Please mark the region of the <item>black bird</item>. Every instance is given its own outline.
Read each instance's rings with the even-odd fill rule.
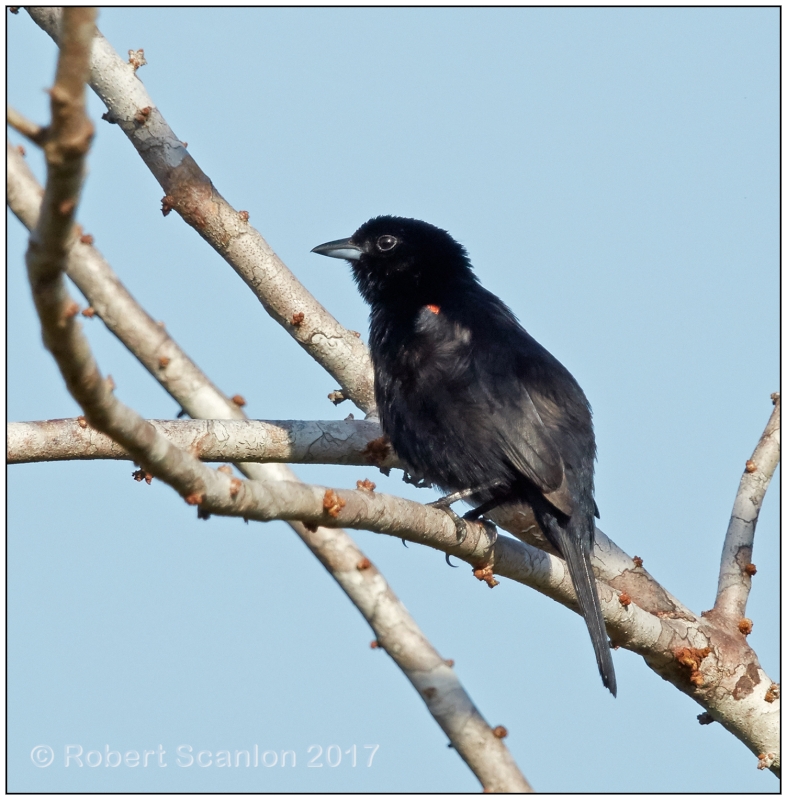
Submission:
[[[361,294],[370,306],[370,347],[375,375],[375,394],[382,428],[411,472],[452,493],[461,493],[478,507],[466,517],[475,519],[495,506],[513,502],[529,504],[545,537],[565,560],[590,634],[603,684],[616,696],[616,677],[590,559],[594,544],[594,463],[596,452],[590,406],[581,388],[566,368],[524,330],[508,306],[479,284],[465,249],[445,231],[420,220],[381,215],[363,224],[350,238],[320,245],[311,252],[348,260]]]

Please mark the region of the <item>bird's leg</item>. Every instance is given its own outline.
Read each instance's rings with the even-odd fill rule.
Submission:
[[[464,516],[464,520],[476,521],[485,513],[495,508],[506,501],[508,499],[508,495],[497,495],[499,496],[494,496],[485,502],[467,512]]]
[[[456,502],[474,494],[496,488],[503,483],[500,481],[494,481],[485,484],[456,491],[444,496],[438,500],[427,504],[428,505],[442,508],[446,508]],[[502,501],[503,495],[488,507],[493,507]],[[488,505],[485,502],[484,506]]]

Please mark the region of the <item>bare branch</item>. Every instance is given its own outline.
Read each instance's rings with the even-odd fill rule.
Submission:
[[[8,105],[7,110],[7,124],[30,141],[38,145],[42,145],[47,137],[48,129],[38,125],[25,117],[15,109]]]
[[[147,420],[151,425],[171,442],[205,462],[301,463],[382,467],[386,469],[401,467],[389,445],[380,441],[381,431],[377,423],[365,420],[325,421],[280,421],[195,419],[191,420]],[[111,459],[130,459],[131,455],[109,437],[89,427],[83,419],[59,419],[36,422],[9,423],[7,427],[8,463],[28,463],[44,461]]]
[[[751,580],[756,570],[751,562],[755,529],[765,494],[780,458],[780,394],[773,394],[774,408],[766,427],[751,457],[747,462],[739,485],[723,547],[717,595],[713,611],[717,619],[726,618],[727,622],[738,626],[745,617],[746,606],[751,588]]]
[[[289,521],[292,528],[319,559],[373,628],[377,640],[409,679],[461,757],[488,791],[532,791],[508,750],[482,716],[452,670],[433,647],[378,571],[357,568],[370,562],[344,531],[324,528],[309,529],[299,521]],[[86,241],[72,241],[68,262],[68,273],[106,324],[190,415],[244,419],[242,409],[222,394],[157,323],[140,308],[96,250]],[[25,225],[36,225],[41,191],[17,150],[8,148],[9,205]],[[296,477],[285,465],[241,463],[237,465],[253,481],[242,485],[261,485],[265,482],[293,481]],[[149,464],[144,455],[133,456],[151,473],[170,481],[161,464]],[[225,491],[220,484],[209,495],[215,499]],[[231,493],[223,498],[229,503],[239,484],[230,484]],[[206,494],[193,495],[204,503]],[[211,477],[219,474],[203,467]]]
[[[451,665],[444,660],[426,638],[406,609],[371,562],[365,558],[349,536],[336,537],[329,528],[316,525],[312,528],[295,522],[296,531],[359,609],[374,630],[378,646],[383,647],[408,678],[458,753],[478,778],[486,792],[533,792],[532,788],[520,771],[506,746],[486,722],[464,689]],[[283,486],[286,482],[266,484],[251,480],[245,486]],[[293,484],[308,490],[304,484]]]
[[[368,351],[357,336],[340,325],[330,314],[302,285],[278,257],[256,229],[248,223],[248,212],[239,212],[227,203],[172,131],[136,75],[134,66],[123,60],[100,33],[95,34],[90,84],[107,106],[110,121],[117,124],[128,137],[164,190],[163,210],[166,215],[172,208],[217,250],[256,295],[271,316],[338,381],[349,397],[366,413],[374,409],[373,380]],[[60,8],[27,7],[27,11],[36,23],[58,42]]]

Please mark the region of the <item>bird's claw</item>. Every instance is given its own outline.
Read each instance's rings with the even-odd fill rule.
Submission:
[[[448,503],[445,502],[446,498],[442,498],[426,505],[442,510],[451,517],[455,525],[457,544],[461,544],[465,541],[467,534],[467,524],[465,520],[454,512]]]

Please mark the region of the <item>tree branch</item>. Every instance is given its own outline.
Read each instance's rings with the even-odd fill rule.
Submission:
[[[379,439],[383,435],[377,423],[365,420],[291,421],[228,420],[224,419],[168,420],[147,420],[160,433],[179,448],[187,451],[204,462],[290,463],[371,466],[386,469],[401,467],[389,445]],[[57,419],[34,422],[12,422],[7,425],[7,459],[9,464],[67,460],[132,459],[131,455],[109,437],[89,427],[83,419]]]
[[[751,579],[757,570],[751,562],[755,529],[764,497],[780,458],[780,394],[773,394],[774,408],[766,427],[751,457],[746,463],[734,504],[722,551],[718,588],[713,613],[718,617],[724,617],[730,623],[751,629],[749,621],[745,619],[746,606],[751,588]]]
[[[38,125],[25,117],[9,105],[7,108],[7,124],[30,141],[40,146],[44,144],[49,129]]]

